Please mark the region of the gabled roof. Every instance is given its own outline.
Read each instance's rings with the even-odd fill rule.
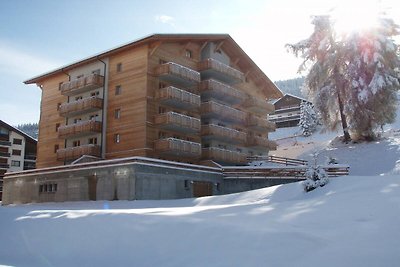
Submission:
[[[31,136],[24,132],[8,124],[2,120],[0,120],[0,126],[1,126],[11,131],[15,132],[25,137],[27,140],[32,142],[36,144],[37,142],[37,140]]]
[[[278,99],[271,103],[275,105],[276,104],[282,100],[282,99],[287,98],[293,98],[298,99],[302,101],[309,102],[311,103],[312,102],[304,98],[297,96],[296,96],[292,94],[286,93],[284,96]]]
[[[222,48],[229,56],[241,59],[237,62],[238,66],[249,71],[248,76],[250,79],[254,80],[257,86],[261,87],[270,98],[277,98],[283,95],[281,91],[276,86],[254,62],[228,34],[153,34],[122,45],[99,53],[56,69],[34,77],[23,82],[26,84],[31,84],[35,83],[39,84],[47,78],[57,74],[62,73],[82,65],[96,61],[128,49],[153,42],[174,41],[187,41],[208,42],[206,41],[220,42]]]

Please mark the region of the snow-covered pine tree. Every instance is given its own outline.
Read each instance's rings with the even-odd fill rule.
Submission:
[[[311,135],[316,129],[318,124],[318,120],[317,115],[314,110],[312,105],[310,102],[302,101],[300,107],[300,119],[299,124],[298,124],[302,131],[303,136],[307,137]]]
[[[392,122],[395,116],[395,92],[400,88],[399,77],[400,61],[397,53],[399,48],[392,37],[399,35],[399,28],[392,19],[388,18],[381,14],[375,26],[360,32],[339,33],[334,30],[335,21],[328,15],[314,17],[312,21],[314,25],[314,31],[308,39],[287,46],[295,55],[304,58],[299,71],[309,70],[305,83],[305,88],[321,117],[322,122],[329,128],[334,129],[341,122],[344,134],[344,141],[350,140],[350,131],[355,139],[363,138],[369,140],[374,139],[376,131],[381,125]]]
[[[311,191],[319,187],[323,187],[325,185],[329,182],[328,176],[324,169],[319,165],[317,164],[318,158],[318,153],[315,151],[313,155],[314,160],[313,165],[308,166],[307,171],[306,169],[305,176],[306,180],[302,183],[303,185],[304,190],[307,192]]]

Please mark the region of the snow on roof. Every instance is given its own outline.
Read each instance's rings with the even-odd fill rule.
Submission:
[[[37,139],[22,131],[15,127],[10,125],[10,124],[7,123],[2,120],[0,120],[0,125],[7,128],[11,131],[17,132],[18,133],[31,141],[35,143],[37,143]]]

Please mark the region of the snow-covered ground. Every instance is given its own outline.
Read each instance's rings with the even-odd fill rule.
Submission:
[[[270,135],[272,139],[279,139],[279,148],[275,154],[290,157],[309,158],[312,151],[320,151],[319,161],[324,163],[329,156],[334,157],[341,163],[349,163],[351,176],[331,179],[330,183],[309,193],[304,192],[300,182],[236,194],[203,198],[163,201],[136,201],[53,203],[10,206],[0,207],[0,266],[333,266],[400,266],[400,175],[400,124],[393,124],[386,128],[383,139],[377,142],[345,145],[333,140],[338,133],[316,134],[308,138],[300,137],[288,138],[296,133],[296,128],[280,130]]]
[[[0,247],[0,264],[7,266],[326,266],[400,266],[400,181],[397,176],[343,177],[334,179],[326,186],[305,194],[300,183],[296,183],[225,196],[168,201],[147,201],[87,202],[9,206],[0,208],[0,235],[2,239]]]

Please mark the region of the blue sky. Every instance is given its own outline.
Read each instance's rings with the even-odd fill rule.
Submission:
[[[311,32],[310,16],[326,12],[340,1],[347,4],[352,1],[332,0],[305,0],[301,1],[285,0],[254,0],[172,1],[154,0],[150,1],[96,0],[0,0],[0,119],[13,125],[39,121],[40,101],[41,91],[34,85],[24,85],[22,81],[58,67],[136,39],[155,33],[228,33],[273,81],[297,77],[297,68],[300,62],[284,48],[284,44],[296,42],[307,37]],[[387,0],[391,6],[396,1]]]

